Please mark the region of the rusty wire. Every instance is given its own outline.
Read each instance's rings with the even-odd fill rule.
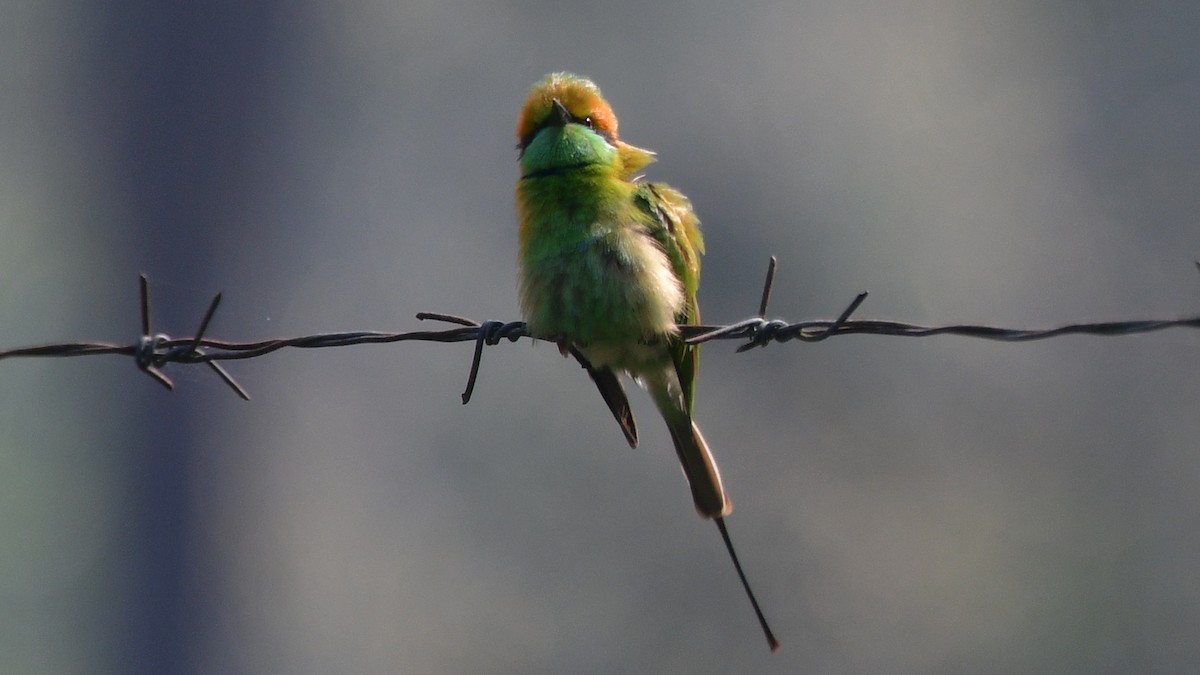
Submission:
[[[90,342],[59,343],[0,350],[0,360],[23,357],[72,357],[111,354],[133,357],[138,368],[171,390],[174,382],[162,371],[167,364],[207,364],[241,399],[250,400],[247,391],[217,362],[255,358],[286,348],[312,349],[408,341],[451,342],[476,342],[466,388],[462,395],[463,404],[469,401],[477,379],[484,346],[530,337],[523,322],[478,321],[450,314],[421,312],[416,319],[454,324],[454,329],[402,332],[350,331],[246,342],[212,339],[204,336],[223,295],[219,292],[210,303],[194,337],[176,338],[152,331],[148,277],[140,275],[141,338],[133,344]],[[926,326],[894,321],[849,319],[867,297],[867,292],[859,293],[835,320],[812,320],[793,323],[765,318],[774,281],[776,262],[772,256],[757,316],[729,325],[680,325],[680,335],[695,344],[717,340],[741,340],[738,352],[787,341],[818,342],[833,337],[858,334],[916,337],[952,335],[1008,342],[1024,342],[1068,335],[1117,336],[1138,334],[1176,328],[1200,328],[1200,316],[1169,319],[1135,320],[1069,324],[1047,329],[1016,329],[982,325],[961,324]]]

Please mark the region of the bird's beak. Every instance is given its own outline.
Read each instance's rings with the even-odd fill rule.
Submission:
[[[564,126],[575,119],[558,98],[552,100],[553,105],[553,109],[550,116],[546,123],[553,126]]]

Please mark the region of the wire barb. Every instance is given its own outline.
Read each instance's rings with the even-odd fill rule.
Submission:
[[[815,342],[824,340],[833,334],[845,324],[849,317],[865,300],[868,294],[867,292],[860,293],[842,313],[826,330],[811,337],[808,341]]]
[[[174,383],[161,369],[169,362],[189,363],[204,362],[243,400],[250,401],[249,394],[220,364],[206,358],[200,347],[204,341],[204,336],[222,298],[222,293],[217,293],[210,304],[194,337],[182,341],[174,340],[164,333],[151,335],[151,307],[148,276],[143,273],[139,278],[141,326],[143,334],[133,351],[136,366],[169,389],[174,391]]]
[[[174,385],[171,379],[160,369],[160,365],[165,362],[165,352],[162,347],[169,342],[170,338],[165,334],[160,333],[155,335],[143,335],[136,346],[134,356],[137,367],[170,390],[174,390]]]
[[[483,347],[495,345],[506,338],[513,342],[525,335],[523,322],[514,322],[506,323],[492,320],[479,323],[467,318],[442,313],[422,312],[416,315],[417,320],[437,320],[475,329],[475,348],[466,386],[460,398],[465,406],[470,400],[474,390],[482,357]]]
[[[200,345],[214,314],[222,299],[222,293],[218,292],[214,297],[202,320],[196,335],[188,351],[192,355],[200,356],[204,354],[200,349]],[[219,363],[210,360],[205,362],[213,372],[241,398],[246,401],[250,400],[249,394]]]
[[[462,402],[465,406],[472,396],[481,362],[483,347],[487,344],[497,344],[489,340],[490,335],[503,325],[500,321],[485,321],[479,328],[471,367],[466,387],[461,396]]]
[[[760,302],[758,316],[760,318],[764,318],[770,301],[777,267],[777,259],[773,254],[769,259],[769,263]]]
[[[151,335],[151,307],[148,276],[144,273],[139,276],[140,302],[140,314],[142,333],[134,355],[137,367],[164,386],[169,390],[174,390],[174,385],[171,379],[162,372],[161,367],[165,362],[164,353],[161,346],[170,340],[169,336],[162,334]]]

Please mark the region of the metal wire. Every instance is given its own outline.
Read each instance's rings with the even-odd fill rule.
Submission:
[[[142,337],[137,342],[125,345],[95,342],[75,342],[40,345],[0,350],[0,358],[76,357],[109,354],[132,356],[138,368],[171,390],[175,385],[162,369],[168,364],[206,363],[241,399],[250,400],[247,391],[217,362],[257,358],[285,348],[315,349],[408,341],[451,342],[475,342],[475,350],[462,403],[469,402],[478,374],[484,346],[530,337],[523,322],[479,321],[442,313],[417,313],[417,320],[456,324],[455,329],[401,332],[351,331],[247,342],[237,342],[204,337],[223,295],[219,293],[213,298],[194,337],[176,338],[152,331],[148,277],[140,275]],[[1008,342],[1024,342],[1067,335],[1122,336],[1179,328],[1200,328],[1200,316],[1170,319],[1136,320],[1070,324],[1046,329],[1015,329],[981,325],[961,324],[926,326],[893,321],[849,319],[868,296],[862,292],[833,320],[816,320],[793,323],[765,318],[774,280],[776,260],[772,257],[764,287],[758,316],[725,326],[699,325],[680,326],[681,337],[696,344],[717,340],[742,340],[737,352],[788,341],[817,342],[833,337],[856,334],[915,337],[952,335]]]

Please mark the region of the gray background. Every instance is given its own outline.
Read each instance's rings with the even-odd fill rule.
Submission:
[[[1179,331],[1135,338],[1068,337],[1017,346],[959,338],[852,337],[735,355],[729,342],[706,348],[696,410],[737,507],[728,524],[785,650],[769,655],[713,527],[695,516],[664,430],[639,391],[643,447],[631,452],[583,373],[549,346],[522,342],[488,349],[474,401],[459,405],[471,346],[420,343],[279,354],[228,366],[255,398],[244,404],[203,368],[170,368],[179,388],[171,395],[118,357],[0,363],[0,671],[17,673],[730,672],[796,673],[1193,672],[1200,668],[1200,338]],[[661,153],[648,173],[691,196],[708,236],[700,303],[710,323],[753,315],[767,256],[782,260],[772,314],[794,320],[835,316],[860,289],[873,291],[860,317],[1037,327],[1075,321],[1195,314],[1199,306],[1200,14],[1194,2],[500,3],[481,8],[461,2],[8,2],[0,9],[0,347],[73,339],[135,340],[137,273],[152,275],[157,330],[190,336],[213,292],[227,293],[211,334],[245,340],[349,329],[414,330],[421,310],[515,320],[514,121],[527,87],[546,72],[566,68],[594,77],[618,111],[623,138]]]

